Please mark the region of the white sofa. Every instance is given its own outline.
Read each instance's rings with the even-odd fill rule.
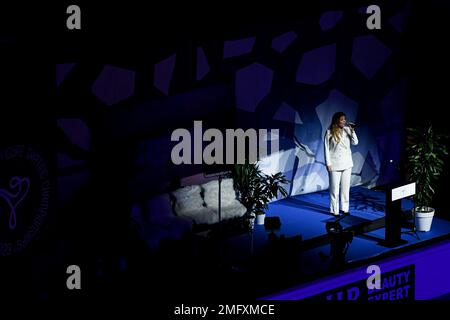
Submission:
[[[219,222],[218,211],[218,180],[214,180],[200,185],[187,186],[176,190],[169,195],[168,193],[158,195],[140,203],[136,203],[132,206],[131,215],[132,220],[140,236],[147,244],[150,248],[154,249],[158,247],[161,240],[170,239],[180,239],[183,235],[192,230],[194,225],[210,225]],[[244,216],[246,209],[238,200],[237,201],[232,179],[223,179],[221,185],[221,220]]]
[[[219,205],[219,195],[218,191],[219,187],[218,180],[214,180],[201,185],[189,186],[179,189],[172,193],[175,199],[175,204],[174,208],[175,212],[178,216],[187,218],[196,224],[213,224],[219,221],[218,211]],[[244,216],[246,209],[236,198],[236,194],[233,185],[233,179],[224,179],[221,183],[221,220]]]

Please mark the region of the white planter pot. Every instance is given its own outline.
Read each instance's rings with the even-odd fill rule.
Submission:
[[[431,228],[433,218],[435,210],[431,208],[429,209],[433,211],[427,212],[417,212],[417,210],[415,214],[416,224],[417,231],[422,231],[426,232],[430,230]]]
[[[256,224],[259,225],[264,225],[265,218],[265,214],[257,214],[256,217]]]

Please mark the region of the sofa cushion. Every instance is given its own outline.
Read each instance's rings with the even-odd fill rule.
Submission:
[[[247,210],[246,209],[238,200],[234,200],[234,203],[226,207],[221,207],[221,219],[229,219],[243,216]]]
[[[174,208],[177,216],[184,217],[197,224],[213,224],[218,222],[218,180],[213,180],[200,186],[196,185],[186,187],[179,189],[172,193],[176,200]],[[221,220],[243,216],[246,211],[245,207],[236,199],[236,194],[233,185],[233,179],[224,179],[221,183]],[[204,191],[204,198],[201,197],[201,187]]]
[[[207,207],[218,209],[218,189],[219,187],[218,180],[214,180],[209,182],[202,185],[202,187],[204,190],[204,199]],[[233,179],[223,179],[221,183],[221,207],[227,207],[235,204],[236,198],[236,194],[233,185]]]
[[[184,212],[195,210],[199,209],[203,207],[203,200],[201,196],[201,188],[197,184],[193,186],[188,186],[177,190],[171,193],[175,199],[175,204],[174,208],[177,215],[181,215]]]
[[[213,224],[218,222],[218,215],[217,211],[210,208],[204,207],[202,205],[202,207],[190,210],[186,210],[179,213],[179,217],[184,217],[189,219],[193,222],[197,224]]]
[[[246,209],[236,198],[236,193],[233,186],[233,179],[224,179],[221,183],[221,219],[227,219],[244,216]],[[218,200],[218,190],[219,186],[218,184],[218,180],[214,180],[216,181],[211,181],[202,185],[202,187],[204,190],[204,199],[207,207],[212,209],[216,212],[218,217],[218,209],[219,205]]]

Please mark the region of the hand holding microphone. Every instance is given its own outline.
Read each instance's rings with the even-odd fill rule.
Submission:
[[[347,122],[346,124],[346,128],[347,126],[350,130],[351,131],[347,133],[351,136],[352,136],[354,132],[354,128],[356,127],[356,124],[351,122]]]

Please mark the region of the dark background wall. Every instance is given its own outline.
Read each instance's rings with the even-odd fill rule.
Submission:
[[[445,1],[430,1],[425,5],[414,2],[411,19],[411,28],[406,41],[406,49],[408,53],[406,66],[408,71],[411,86],[408,92],[406,119],[408,125],[421,125],[431,122],[440,132],[449,134],[450,130],[447,113],[449,104],[448,99],[448,93],[450,65],[449,57],[450,51],[445,39],[448,39],[449,28],[446,17],[450,9],[450,4]],[[440,181],[434,201],[438,216],[448,217],[450,206],[446,199],[449,191],[450,165],[447,157],[445,170]]]
[[[282,9],[280,15],[250,15],[246,10],[234,12],[231,19],[227,9],[222,16],[205,16],[199,13],[170,17],[177,20],[177,28],[164,19],[152,20],[152,14],[124,11],[124,16],[134,17],[132,24],[126,26],[106,15],[93,26],[87,43],[74,37],[58,47],[57,82],[57,101],[62,107],[56,111],[60,135],[69,137],[84,129],[85,147],[97,153],[101,148],[110,153],[99,165],[103,171],[105,162],[111,164],[111,175],[120,166],[131,197],[146,193],[163,192],[172,181],[203,171],[201,166],[173,166],[170,160],[170,152],[174,144],[170,142],[170,132],[179,127],[191,128],[194,120],[204,120],[207,126],[223,128],[243,127],[280,129],[282,155],[270,158],[271,164],[281,162],[275,170],[282,171],[294,182],[290,191],[292,195],[326,189],[328,185],[323,153],[323,135],[335,111],[347,111],[350,120],[358,122],[361,143],[355,150],[352,183],[373,186],[389,182],[397,173],[388,165],[390,160],[400,161],[400,152],[403,138],[405,101],[408,85],[403,46],[411,3],[398,1],[393,4],[382,3],[383,29],[373,31],[366,28],[365,2],[329,5],[320,2],[313,6],[301,6],[295,15]],[[61,167],[70,168],[77,144],[66,142],[65,149],[71,144],[72,156],[63,150],[59,155]],[[88,21],[94,15],[95,11],[89,11]],[[109,31],[104,37],[106,25]]]

